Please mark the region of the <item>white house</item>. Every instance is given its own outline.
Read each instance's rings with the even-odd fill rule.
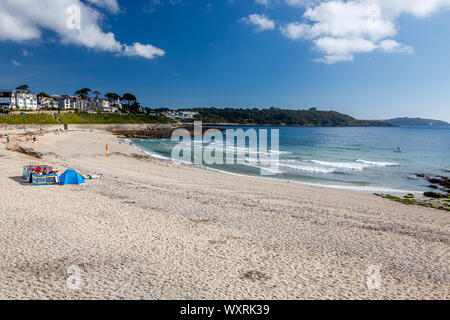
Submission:
[[[186,111],[168,111],[163,113],[166,117],[173,119],[184,120],[193,119],[196,115],[200,114],[198,112]]]
[[[72,109],[71,97],[66,95],[62,96],[54,96],[52,97],[56,100],[58,108],[63,110]]]
[[[58,108],[63,110],[72,109],[78,110],[85,111],[88,109],[89,105],[88,106],[88,101],[77,96],[64,95],[62,96],[53,96],[57,103]]]
[[[118,111],[122,109],[122,105],[120,99],[115,100],[113,99],[108,99],[109,103],[111,107],[111,111],[114,112]]]
[[[36,95],[29,93],[25,93],[17,92],[16,95],[16,104],[18,107],[18,109],[29,110],[37,110],[38,104],[38,100]]]
[[[37,110],[38,106],[38,99],[36,95],[29,93],[18,92],[14,90],[4,90],[0,92],[0,97],[2,101],[0,101],[1,106],[11,109],[32,110]]]
[[[53,98],[43,97],[39,96],[38,99],[38,104],[39,108],[57,108],[58,106],[58,105],[57,101]]]
[[[112,107],[108,99],[92,98],[87,101],[88,109],[95,111],[101,111],[112,112]]]

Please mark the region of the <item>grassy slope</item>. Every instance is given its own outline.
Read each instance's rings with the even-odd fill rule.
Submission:
[[[18,125],[27,124],[59,124],[57,120],[52,116],[48,114],[30,114],[28,115],[0,115],[0,124]]]
[[[70,113],[68,114],[58,114],[57,117],[62,121],[67,124],[132,124],[155,123],[166,123],[170,121],[167,118],[161,117],[153,117],[145,115],[123,114],[74,114]]]

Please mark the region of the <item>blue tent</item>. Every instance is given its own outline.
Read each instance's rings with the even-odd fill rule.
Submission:
[[[85,183],[85,181],[83,177],[72,169],[68,169],[60,176],[59,180],[60,184],[65,185],[77,185]]]

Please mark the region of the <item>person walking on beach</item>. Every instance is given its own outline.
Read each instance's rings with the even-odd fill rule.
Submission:
[[[109,146],[107,143],[106,148],[106,156],[110,155],[109,154]]]

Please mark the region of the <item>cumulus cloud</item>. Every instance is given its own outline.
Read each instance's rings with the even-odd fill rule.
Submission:
[[[398,34],[397,19],[405,13],[419,18],[427,17],[441,9],[450,8],[450,0],[333,0],[323,1],[286,0],[287,4],[295,6],[306,6],[302,21],[292,22],[281,27],[281,32],[286,38],[294,39],[311,40],[314,44],[315,48],[321,52],[323,56],[316,61],[328,63],[335,63],[345,61],[353,61],[355,54],[379,50],[384,52],[413,53],[413,48],[392,39]]]
[[[410,46],[399,43],[397,41],[390,39],[386,39],[388,40],[384,40],[379,43],[378,48],[386,52],[407,53],[414,53],[414,49]]]
[[[254,26],[256,32],[260,32],[268,30],[272,30],[275,29],[275,22],[264,15],[254,14],[252,14],[247,17],[242,18],[241,21],[246,24]]]
[[[87,2],[101,8],[104,8],[110,11],[110,12],[117,13],[119,12],[119,5],[117,0],[87,0]]]
[[[164,55],[164,51],[148,44],[136,43],[130,46],[119,42],[113,33],[102,30],[101,25],[104,14],[101,10],[105,10],[110,13],[118,13],[120,9],[117,0],[88,0],[84,2],[77,0],[0,0],[0,41],[9,41],[22,42],[39,39],[48,31],[54,32],[63,44],[77,45],[91,49],[109,52],[122,56],[136,56],[149,59]]]
[[[151,45],[144,45],[140,43],[134,43],[134,44],[130,46],[126,45],[125,44],[124,49],[121,55],[126,56],[138,56],[143,57],[149,59],[153,59],[158,56],[163,56],[165,55],[165,51]]]

